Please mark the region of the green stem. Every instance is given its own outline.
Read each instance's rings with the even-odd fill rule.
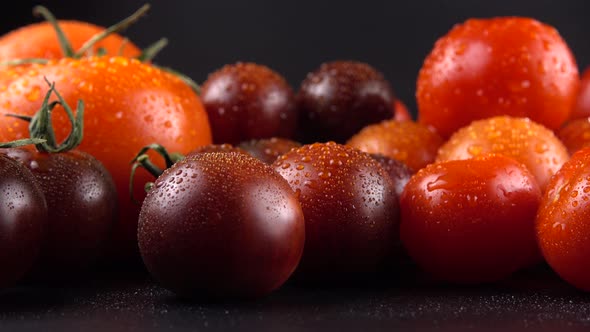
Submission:
[[[140,55],[136,57],[139,61],[144,62],[150,61],[168,44],[168,40],[166,38],[162,38],[157,41],[144,49]]]
[[[56,18],[54,16],[46,7],[38,5],[33,8],[33,14],[36,16],[41,16],[52,25],[57,35],[58,40],[63,53],[64,57],[73,57],[75,53],[69,41],[65,35],[63,31],[59,25]]]
[[[194,92],[198,95],[200,95],[201,91],[201,89],[199,85],[189,77],[175,70],[168,67],[157,66],[153,64],[151,65],[164,71],[176,76],[192,88]]]
[[[145,169],[156,178],[164,172],[154,164],[152,163],[147,154],[142,154],[134,158],[130,176],[129,187],[129,192],[131,201],[139,205],[139,201],[135,197],[133,187],[134,189],[134,180],[137,169],[141,167]],[[144,189],[147,193],[151,187],[147,188],[149,184],[154,184],[152,182],[148,182],[144,185]]]
[[[95,35],[85,42],[80,49],[70,57],[76,58],[80,58],[90,49],[97,43],[114,33],[117,33],[122,31],[134,23],[149,10],[150,6],[149,4],[145,4],[138,10],[130,16],[124,19],[118,23],[113,25],[109,27],[103,31]]]
[[[34,58],[27,58],[25,59],[17,59],[4,61],[0,62],[0,66],[15,66],[29,64],[46,64],[50,61],[48,59]]]
[[[45,142],[45,140],[44,139],[36,138],[28,138],[26,139],[22,139],[16,140],[9,142],[0,142],[0,148],[12,148],[24,146],[34,144],[32,145],[37,145]]]

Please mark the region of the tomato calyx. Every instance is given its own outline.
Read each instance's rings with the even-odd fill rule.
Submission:
[[[150,150],[154,151],[164,159],[166,168],[169,168],[177,162],[185,158],[181,153],[169,153],[165,147],[156,143],[151,144],[143,147],[133,159],[131,162],[132,166],[129,185],[129,191],[131,199],[134,203],[139,203],[135,198],[133,193],[134,183],[134,177],[138,168],[143,168],[149,172],[153,177],[158,178],[163,172],[163,170],[152,162],[147,152]],[[154,183],[152,182],[147,182],[144,186],[145,191],[148,192],[152,187]]]
[[[124,30],[134,23],[150,9],[150,4],[146,4],[130,16],[98,33],[85,42],[79,50],[75,51],[72,47],[70,42],[59,25],[54,15],[44,6],[35,6],[33,9],[33,15],[43,17],[47,22],[51,24],[55,31],[61,48],[65,57],[78,59],[92,51],[92,47],[102,40],[111,35],[120,32]],[[99,53],[103,53],[104,51],[99,50]],[[140,57],[146,52],[144,51]]]
[[[45,80],[49,86],[49,89],[45,96],[40,110],[32,117],[25,116],[14,114],[6,114],[10,116],[29,122],[29,126],[30,138],[28,139],[14,141],[2,144],[1,147],[15,147],[30,144],[34,144],[39,152],[54,153],[66,152],[74,149],[82,142],[83,136],[84,104],[82,100],[79,100],[75,111],[75,113],[55,88],[55,83],[51,83],[46,78]],[[56,105],[61,105],[66,113],[70,122],[72,128],[69,134],[61,143],[58,143],[56,138],[51,120],[52,112]],[[57,100],[48,102],[52,94],[56,94]]]

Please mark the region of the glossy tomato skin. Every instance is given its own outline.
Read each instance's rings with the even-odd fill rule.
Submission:
[[[3,154],[0,154],[0,265],[2,269],[0,273],[0,288],[10,286],[24,276],[33,265],[38,256],[43,238],[47,219],[47,207],[45,198],[34,177],[28,170],[19,163]]]
[[[380,72],[366,63],[351,61],[334,61],[323,64],[316,70],[308,74],[306,78],[301,84],[297,97],[301,121],[299,139],[305,143],[333,141],[343,143],[363,127],[393,117],[394,113],[392,106],[396,98],[389,83]]]
[[[393,183],[395,188],[395,192],[399,199],[402,193],[404,188],[408,182],[411,177],[414,173],[411,169],[402,162],[398,160],[385,156],[378,154],[370,154],[371,157],[378,162],[380,166],[384,169],[389,176]]]
[[[0,37],[0,61],[29,58],[60,59],[65,56],[60,47],[54,28],[47,22],[43,22],[28,25],[12,31]],[[81,48],[83,44],[96,34],[101,32],[106,28],[89,23],[79,21],[67,20],[58,20],[59,24],[71,44],[72,48],[76,51]],[[113,34],[94,45],[92,49],[95,55],[99,48],[105,49],[109,55],[118,55],[125,38],[117,34]],[[122,49],[121,55],[125,57],[136,57],[141,54],[141,50],[131,42],[127,41],[125,45]]]
[[[440,136],[425,126],[421,124],[411,121],[386,120],[380,123],[367,126],[357,133],[347,141],[346,145],[353,147],[365,152],[379,154],[398,160],[404,163],[414,172],[435,161],[439,147],[445,142]]]
[[[289,139],[274,137],[273,138],[253,140],[245,141],[239,144],[238,146],[246,151],[254,157],[268,164],[272,164],[278,157],[290,151],[291,149],[301,147],[300,143]]]
[[[550,179],[569,158],[567,149],[551,130],[527,118],[518,118],[506,116],[500,116],[474,121],[469,125],[455,132],[439,149],[436,160],[444,161],[470,158],[491,153],[501,154],[512,158],[524,164],[536,178],[542,191],[544,191]]]
[[[136,240],[137,222],[140,206],[132,202],[129,195],[130,162],[142,147],[157,142],[170,150],[185,154],[199,146],[211,143],[210,129],[206,113],[199,98],[192,89],[175,76],[136,60],[120,57],[92,57],[78,60],[66,59],[52,61],[46,65],[21,66],[0,70],[0,112],[32,116],[38,111],[48,88],[44,78],[52,82],[68,104],[74,107],[81,98],[85,104],[84,139],[78,149],[92,155],[101,162],[113,177],[119,198],[120,217],[113,234],[117,257],[137,256],[137,244]],[[29,137],[28,125],[25,121],[3,116],[0,120],[0,140],[5,141]],[[53,111],[53,122],[58,142],[68,135],[71,128],[64,111],[58,106]],[[141,199],[146,196],[142,185],[154,179],[146,172],[141,170],[136,173],[134,197]]]
[[[581,77],[580,86],[575,105],[569,120],[573,120],[590,117],[590,67],[583,72]]]
[[[565,146],[570,154],[572,155],[579,150],[585,147],[590,146],[590,118],[579,118],[570,121],[561,128],[558,132],[558,136]]]
[[[383,263],[391,257],[398,234],[399,216],[398,202],[393,183],[385,171],[369,155],[343,145],[332,142],[303,145],[279,157],[273,164],[274,169],[286,179],[297,194],[305,217],[306,244],[301,262],[296,273],[296,278],[307,283],[328,283],[332,284],[354,282],[369,276],[382,267]]]
[[[91,266],[103,252],[118,215],[117,194],[113,179],[104,166],[89,154],[74,150],[66,152],[49,154],[27,149],[9,149],[4,152],[10,157],[17,160],[31,171],[46,199],[48,210],[47,230],[43,240],[42,251],[37,265],[43,269],[42,273],[61,278],[67,273],[80,271]]]
[[[294,271],[302,255],[305,236],[303,213],[296,196],[286,181],[269,166],[248,155],[231,152],[205,153],[186,158],[165,171],[158,179],[143,203],[139,221],[138,236],[141,255],[150,273],[165,287],[183,296],[230,297],[257,297],[265,295],[281,286]]]
[[[530,258],[538,252],[534,229],[535,217],[541,198],[541,191],[532,174],[521,164],[510,158],[498,155],[492,155],[466,160],[451,161],[429,165],[412,177],[406,186],[400,200],[401,212],[401,240],[409,255],[424,271],[441,280],[461,284],[472,284],[498,281],[530,263]]]
[[[529,118],[553,130],[557,129],[568,119],[575,101],[579,86],[579,75],[574,56],[565,42],[554,28],[530,18],[516,17],[500,17],[487,19],[470,19],[453,27],[449,33],[439,39],[426,59],[419,73],[416,92],[419,122],[434,127],[441,136],[448,137],[456,130],[475,120],[501,115]]]
[[[590,232],[590,148],[584,148],[575,153],[553,177],[541,202],[536,222],[537,237],[541,251],[547,262],[557,274],[566,281],[576,287],[585,291],[590,291],[590,269],[587,263],[587,259],[590,252],[590,244],[587,240]]]
[[[297,110],[292,89],[283,77],[266,66],[253,63],[239,63],[227,65],[210,75],[202,86],[201,96],[210,120],[214,142],[236,144],[245,140],[263,138],[269,138],[274,136],[292,138],[297,127]]]

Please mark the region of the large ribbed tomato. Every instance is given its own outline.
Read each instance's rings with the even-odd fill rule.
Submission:
[[[153,66],[136,60],[122,57],[90,57],[78,60],[66,58],[42,65],[38,64],[0,69],[0,112],[32,116],[40,107],[48,88],[44,78],[52,82],[68,104],[74,106],[81,99],[85,104],[84,139],[79,149],[91,154],[103,163],[114,179],[119,197],[121,214],[116,234],[119,239],[118,243],[125,243],[128,252],[136,249],[136,230],[139,206],[131,202],[128,191],[131,161],[142,146],[157,142],[173,151],[186,153],[201,145],[212,143],[208,119],[200,99],[190,87],[177,77]],[[28,137],[28,123],[11,117],[0,117],[0,140],[5,141]],[[70,125],[61,107],[55,107],[53,118],[57,139],[63,139],[70,132]],[[135,197],[145,197],[142,184],[153,179],[143,171],[136,175]]]

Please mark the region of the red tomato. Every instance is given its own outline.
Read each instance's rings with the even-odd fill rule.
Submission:
[[[34,58],[55,59],[59,59],[64,57],[54,29],[48,22],[43,22],[25,26],[10,32],[0,37],[0,61],[5,61],[13,59]],[[80,49],[84,43],[96,34],[102,32],[105,28],[84,22],[60,20],[59,24],[74,50]],[[103,48],[111,55],[117,55],[124,41],[123,37],[117,34],[113,34],[93,46],[92,51],[96,53],[99,48]],[[121,55],[127,57],[135,57],[141,54],[141,50],[131,42],[127,42],[122,50]]]
[[[586,291],[590,291],[590,266],[587,262],[590,254],[590,209],[590,148],[585,148],[575,153],[572,157],[551,180],[547,190],[541,202],[536,223],[538,241],[543,255],[550,266],[565,280],[576,287]]]
[[[474,120],[500,115],[509,115],[517,117],[527,117],[552,129],[558,129],[570,115],[579,88],[579,73],[572,53],[557,31],[550,26],[529,18],[502,17],[489,19],[471,19],[454,27],[449,33],[438,40],[420,70],[417,82],[418,119],[421,123],[432,126],[444,137],[449,137],[453,132]]]
[[[535,240],[534,221],[541,197],[540,189],[532,174],[521,164],[510,158],[499,155],[489,155],[483,157],[432,164],[421,170],[410,179],[401,196],[401,239],[410,257],[425,271],[442,280],[458,283],[479,283],[498,281],[530,263],[530,259],[538,250]]]
[[[206,113],[198,97],[191,88],[178,78],[155,67],[137,60],[120,57],[90,57],[77,60],[66,58],[43,65],[34,65],[9,68],[0,71],[0,113],[18,114],[31,116],[37,112],[48,89],[44,77],[53,82],[68,104],[74,106],[81,98],[85,104],[84,140],[78,148],[89,153],[101,162],[113,176],[119,197],[120,217],[115,234],[119,243],[125,245],[124,253],[137,252],[136,233],[137,222],[140,207],[132,202],[129,196],[130,163],[142,146],[157,142],[169,149],[185,154],[199,146],[211,143],[211,133]],[[11,117],[0,117],[0,140],[5,141],[29,137],[28,123]],[[64,111],[58,107],[53,112],[53,122],[58,140],[64,139],[71,129]],[[143,184],[154,179],[145,172],[138,172],[136,179],[135,197],[144,197]]]
[[[567,148],[569,153],[573,154],[577,151],[585,147],[590,146],[590,118],[586,117],[572,120],[559,130],[558,135],[559,138]]]
[[[581,118],[586,118],[590,116],[590,68],[587,68],[582,74],[579,92],[577,96],[576,102],[572,113],[569,120],[573,120]]]

